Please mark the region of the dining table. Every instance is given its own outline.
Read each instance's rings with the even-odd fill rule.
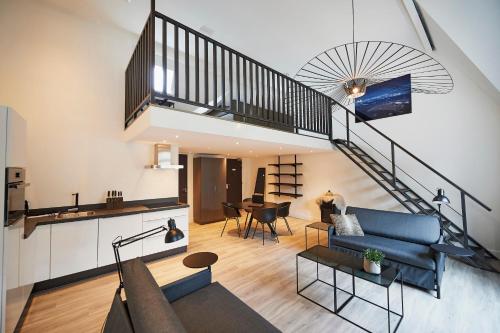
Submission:
[[[238,208],[246,211],[249,216],[247,214],[248,223],[247,221],[247,226],[244,233],[244,239],[248,238],[253,220],[253,216],[252,213],[254,209],[267,208],[278,208],[278,204],[273,202],[256,203],[252,201],[249,200],[235,203],[233,204]],[[276,236],[277,234],[272,224],[273,223],[266,223],[270,229],[273,236]]]

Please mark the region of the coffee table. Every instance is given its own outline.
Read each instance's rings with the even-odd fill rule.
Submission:
[[[209,271],[210,269],[211,271],[211,265],[213,265],[218,260],[218,256],[214,253],[210,252],[199,252],[191,254],[183,259],[183,263],[186,267],[193,268],[202,268],[207,267]]]
[[[391,314],[399,317],[397,323],[393,332],[396,332],[404,316],[403,276],[402,272],[392,267],[382,265],[381,270],[381,274],[377,275],[368,273],[363,270],[363,260],[352,255],[334,250],[324,246],[316,245],[306,250],[301,252],[296,255],[296,268],[297,294],[333,313],[365,331],[370,332],[367,328],[363,327],[344,316],[341,312],[349,302],[355,298],[360,299],[375,306],[387,311],[387,320],[388,332],[391,332]],[[356,295],[355,282],[356,277],[376,285],[386,288],[387,298],[387,307],[382,306],[360,296]],[[323,283],[333,288],[334,306],[334,311],[307,296],[302,292],[316,283]],[[316,279],[300,289],[299,288],[299,257],[316,263]],[[390,288],[394,281],[399,278],[401,286],[401,314],[390,309]],[[341,288],[337,284],[337,270],[351,275],[352,279],[352,292]],[[333,284],[319,278],[319,264],[333,269]],[[337,290],[349,294],[349,296],[342,304],[338,304]]]

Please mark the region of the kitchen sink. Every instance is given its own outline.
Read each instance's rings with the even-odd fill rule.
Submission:
[[[56,215],[56,219],[66,219],[84,217],[91,216],[95,214],[95,211],[83,211],[81,212],[61,212]]]

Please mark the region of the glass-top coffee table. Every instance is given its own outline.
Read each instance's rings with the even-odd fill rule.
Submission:
[[[341,312],[349,302],[355,298],[360,299],[364,301],[387,311],[387,320],[388,332],[396,332],[404,316],[403,297],[403,276],[401,271],[388,266],[382,265],[381,270],[381,274],[377,275],[368,273],[363,270],[363,260],[352,255],[334,250],[324,246],[317,245],[297,254],[296,259],[296,269],[297,293],[303,297],[344,319],[365,331],[369,332],[371,331],[345,317]],[[387,298],[387,307],[382,306],[360,296],[356,295],[355,282],[356,277],[382,287],[386,288]],[[306,296],[303,292],[317,282],[331,286],[333,288],[334,306],[333,310]],[[299,258],[303,258],[316,263],[316,279],[305,286],[299,289]],[[400,279],[401,289],[401,314],[390,309],[390,287],[396,279]],[[337,270],[351,275],[352,279],[352,292],[341,288],[337,284]],[[319,264],[333,269],[333,284],[319,278]],[[337,290],[348,294],[349,296],[342,304],[338,304]],[[391,313],[399,318],[393,331],[391,331]]]

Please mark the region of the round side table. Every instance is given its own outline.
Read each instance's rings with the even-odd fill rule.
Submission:
[[[218,257],[215,253],[209,252],[199,252],[191,254],[183,259],[183,263],[186,267],[193,268],[202,268],[207,267],[211,272],[211,265],[212,265],[217,262],[218,258]]]

